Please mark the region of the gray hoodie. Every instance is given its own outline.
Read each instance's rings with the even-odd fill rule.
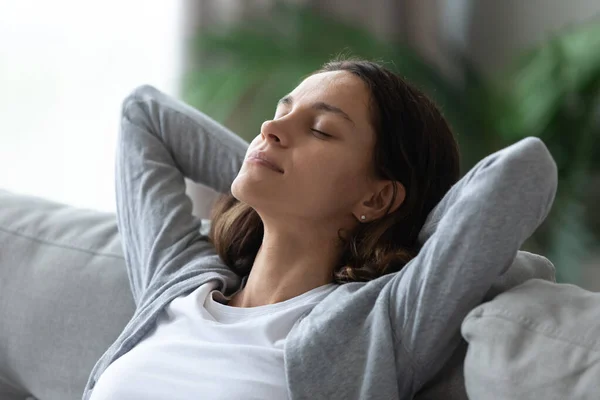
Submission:
[[[541,140],[529,137],[486,157],[457,182],[430,214],[418,237],[423,249],[401,271],[367,282],[341,284],[296,323],[285,341],[284,360],[289,397],[293,399],[411,399],[444,365],[461,342],[460,326],[467,313],[481,302],[503,273],[511,266],[521,245],[545,219],[553,202],[557,186],[557,167],[551,155]],[[134,347],[154,325],[161,310],[175,298],[188,293],[210,280],[218,281],[218,290],[228,296],[240,287],[241,279],[224,265],[207,239],[207,221],[192,215],[192,203],[185,193],[184,177],[226,193],[243,162],[247,144],[225,128],[193,108],[149,86],[141,86],[124,100],[116,163],[117,220],[136,310],[121,334],[94,366],[82,397],[88,400],[96,381],[108,365]]]

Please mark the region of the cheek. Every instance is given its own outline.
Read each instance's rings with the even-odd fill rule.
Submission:
[[[322,157],[306,165],[305,176],[302,180],[305,188],[311,199],[319,203],[320,208],[344,208],[358,201],[363,192],[364,173],[357,160],[347,157]]]

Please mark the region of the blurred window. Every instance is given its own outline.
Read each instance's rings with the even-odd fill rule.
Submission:
[[[30,194],[83,207],[113,211],[115,206],[114,179],[114,159],[121,101],[135,86],[146,83],[151,84],[172,95],[177,95],[181,72],[182,34],[180,0],[157,1],[137,0],[70,1],[66,0],[42,1],[0,0],[0,188],[26,194]]]

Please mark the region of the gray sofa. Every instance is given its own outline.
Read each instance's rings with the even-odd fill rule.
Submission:
[[[68,400],[81,398],[84,386],[92,367],[125,326],[134,311],[114,214],[78,208],[35,197],[0,190],[0,399]],[[469,341],[463,343],[433,381],[416,397],[420,400],[455,399],[481,399],[585,399],[600,398],[600,347],[598,341],[600,330],[600,295],[572,286],[553,284],[554,270],[550,262],[543,257],[520,251],[513,264],[488,293],[487,302],[471,312],[463,324],[463,336]],[[205,215],[214,193],[207,190],[195,198],[197,215]]]

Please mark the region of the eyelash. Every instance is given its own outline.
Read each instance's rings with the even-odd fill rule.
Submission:
[[[326,133],[315,129],[312,129],[310,130],[321,135],[327,138],[331,138],[332,136]]]

